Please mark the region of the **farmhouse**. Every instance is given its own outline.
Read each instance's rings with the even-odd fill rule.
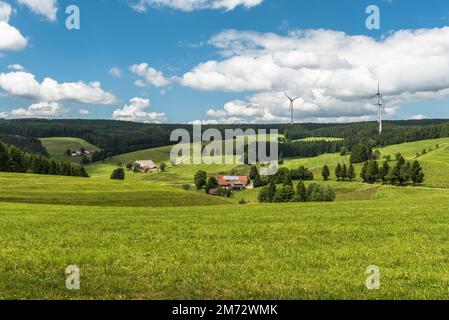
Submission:
[[[80,150],[78,151],[72,151],[71,156],[74,157],[79,157],[84,155],[89,156],[94,154],[96,152],[94,151],[90,151],[84,150],[86,151]]]
[[[220,186],[227,189],[234,190],[242,190],[247,188],[249,184],[249,177],[247,176],[225,176],[221,175],[216,177],[217,180],[219,185]]]
[[[138,160],[133,163],[134,171],[137,171],[143,173],[147,173],[153,170],[156,170],[160,168],[151,160]]]

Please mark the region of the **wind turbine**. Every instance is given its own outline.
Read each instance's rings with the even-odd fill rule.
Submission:
[[[383,117],[384,105],[384,99],[380,91],[380,81],[378,84],[378,89],[377,94],[372,97],[371,100],[376,99],[374,103],[378,108],[378,118],[379,130],[379,134],[382,134],[383,127],[382,126]]]
[[[293,99],[284,91],[285,96],[289,99],[290,103],[289,111],[291,112],[291,125],[295,124],[294,123],[294,103],[298,98],[299,100],[299,96]]]

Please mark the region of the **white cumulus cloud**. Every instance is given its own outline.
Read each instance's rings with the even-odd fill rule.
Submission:
[[[41,15],[45,17],[50,21],[56,21],[57,15],[57,0],[17,0],[20,4],[24,5],[30,9],[32,11],[37,14]]]
[[[99,82],[92,82],[88,84],[83,82],[67,83],[59,83],[55,80],[47,77],[40,84],[36,79],[34,75],[28,72],[18,71],[19,72],[0,73],[0,89],[4,90],[8,95],[19,97],[44,101],[58,102],[63,101],[90,104],[110,105],[116,103],[116,98],[112,93],[103,91]]]
[[[39,102],[31,105],[27,108],[20,108],[11,110],[9,117],[14,118],[50,118],[60,116],[68,112],[61,104],[54,102],[48,103],[50,102]]]
[[[183,75],[179,82],[186,86],[203,91],[250,92],[245,100],[230,101],[220,109],[210,109],[208,115],[215,118],[240,117],[262,121],[289,121],[289,102],[282,93],[284,90],[292,95],[301,97],[295,103],[296,120],[351,119],[360,119],[375,118],[376,108],[370,103],[369,98],[376,93],[379,80],[387,102],[386,113],[392,115],[397,108],[408,101],[438,99],[449,96],[449,40],[449,27],[432,29],[402,30],[390,33],[380,40],[361,35],[349,35],[343,32],[327,30],[307,30],[293,31],[284,36],[273,33],[261,33],[246,31],[227,30],[216,35],[208,42],[222,53],[222,59],[205,61]]]
[[[135,81],[135,85],[141,87],[148,85],[152,85],[156,87],[162,87],[166,86],[170,84],[170,80],[165,77],[162,72],[155,69],[151,67],[146,63],[140,63],[142,64],[137,64],[130,66],[129,70],[140,77],[139,79]]]
[[[9,22],[10,17],[13,11],[12,7],[7,3],[3,1],[0,1],[0,51],[17,51],[21,50],[26,47],[28,41],[21,33],[18,29],[10,25]]]
[[[160,123],[166,119],[166,114],[164,113],[147,112],[150,107],[150,103],[149,99],[145,99],[137,97],[134,97],[122,109],[118,109],[113,112],[112,118],[113,120],[130,121],[148,123]]]
[[[264,0],[140,0],[132,2],[131,6],[137,11],[142,12],[146,11],[148,7],[159,8],[163,7],[167,7],[173,9],[188,12],[196,10],[209,9],[219,9],[229,11],[234,10],[237,6],[242,6],[246,8],[251,8],[260,5]]]

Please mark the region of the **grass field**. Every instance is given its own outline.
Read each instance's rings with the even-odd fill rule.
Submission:
[[[44,138],[40,139],[43,145],[47,150],[52,159],[59,162],[63,161],[67,161],[79,164],[81,157],[72,157],[65,154],[66,150],[69,149],[72,151],[79,151],[83,147],[88,151],[96,151],[100,149],[93,145],[82,139],[76,138],[58,137],[53,138]]]
[[[449,260],[449,185],[449,138],[390,146],[380,150],[383,155],[401,153],[411,161],[422,150],[439,144],[440,148],[418,158],[427,174],[424,186],[405,188],[349,182],[321,181],[320,169],[325,163],[333,168],[337,162],[348,162],[349,157],[333,154],[307,159],[292,159],[285,162],[285,167],[296,168],[302,165],[314,170],[318,183],[325,183],[335,190],[338,199],[331,203],[257,205],[258,188],[237,193],[231,200],[208,196],[202,192],[182,190],[179,185],[192,182],[193,175],[199,168],[213,174],[236,169],[247,171],[247,167],[210,165],[168,167],[167,172],[147,175],[127,172],[126,181],[110,181],[109,176],[118,163],[125,164],[139,159],[151,159],[157,162],[168,161],[170,148],[165,147],[118,156],[103,163],[96,163],[87,167],[92,178],[79,178],[0,173],[0,298],[11,299],[232,299],[446,299],[449,282],[447,267]],[[81,270],[81,291],[65,290],[65,267],[77,264]],[[373,292],[365,288],[365,270],[370,264],[381,268],[381,289]],[[235,204],[242,198],[248,201],[247,205]]]
[[[58,204],[88,206],[150,207],[193,206],[209,205],[230,204],[230,202],[222,198],[212,197],[196,192],[190,192],[157,184],[153,184],[143,181],[120,181],[101,179],[94,179],[71,177],[28,175],[9,173],[0,173],[0,182],[1,186],[0,201],[4,202],[27,203]]]
[[[406,196],[386,201],[342,202],[323,204],[298,204],[241,206],[238,211],[229,206],[210,207],[206,210],[199,207],[176,208],[112,208],[17,204],[2,204],[0,224],[1,251],[0,270],[0,298],[54,299],[108,298],[117,299],[240,299],[400,299],[446,299],[448,286],[447,267],[449,260],[449,213],[447,209],[448,194],[438,194],[434,197],[416,198]],[[366,267],[373,264],[379,266],[382,273],[382,286],[380,291],[369,291],[364,286]],[[65,289],[65,267],[70,264],[77,264],[81,270],[81,290],[72,292]]]

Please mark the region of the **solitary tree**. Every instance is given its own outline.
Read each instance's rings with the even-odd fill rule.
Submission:
[[[163,173],[165,171],[167,166],[166,165],[165,163],[161,163],[160,165],[160,169]]]
[[[342,177],[343,172],[342,171],[343,169],[340,163],[338,163],[336,168],[335,170],[335,174],[337,178],[338,181],[340,181]]]
[[[347,178],[352,181],[353,180],[356,178],[356,175],[354,167],[351,163],[348,170],[348,173]]]
[[[194,177],[194,183],[197,189],[198,190],[202,189],[205,186],[207,177],[207,173],[204,171],[201,170],[197,172]]]
[[[348,178],[348,170],[346,164],[344,164],[342,168],[342,179],[344,180]]]
[[[419,161],[415,160],[413,164],[411,170],[411,178],[413,183],[416,184],[422,184],[424,181],[425,176],[423,172],[423,170],[419,162]]]
[[[326,165],[325,165],[322,170],[322,175],[325,181],[328,181],[330,176],[330,171],[328,166]]]

